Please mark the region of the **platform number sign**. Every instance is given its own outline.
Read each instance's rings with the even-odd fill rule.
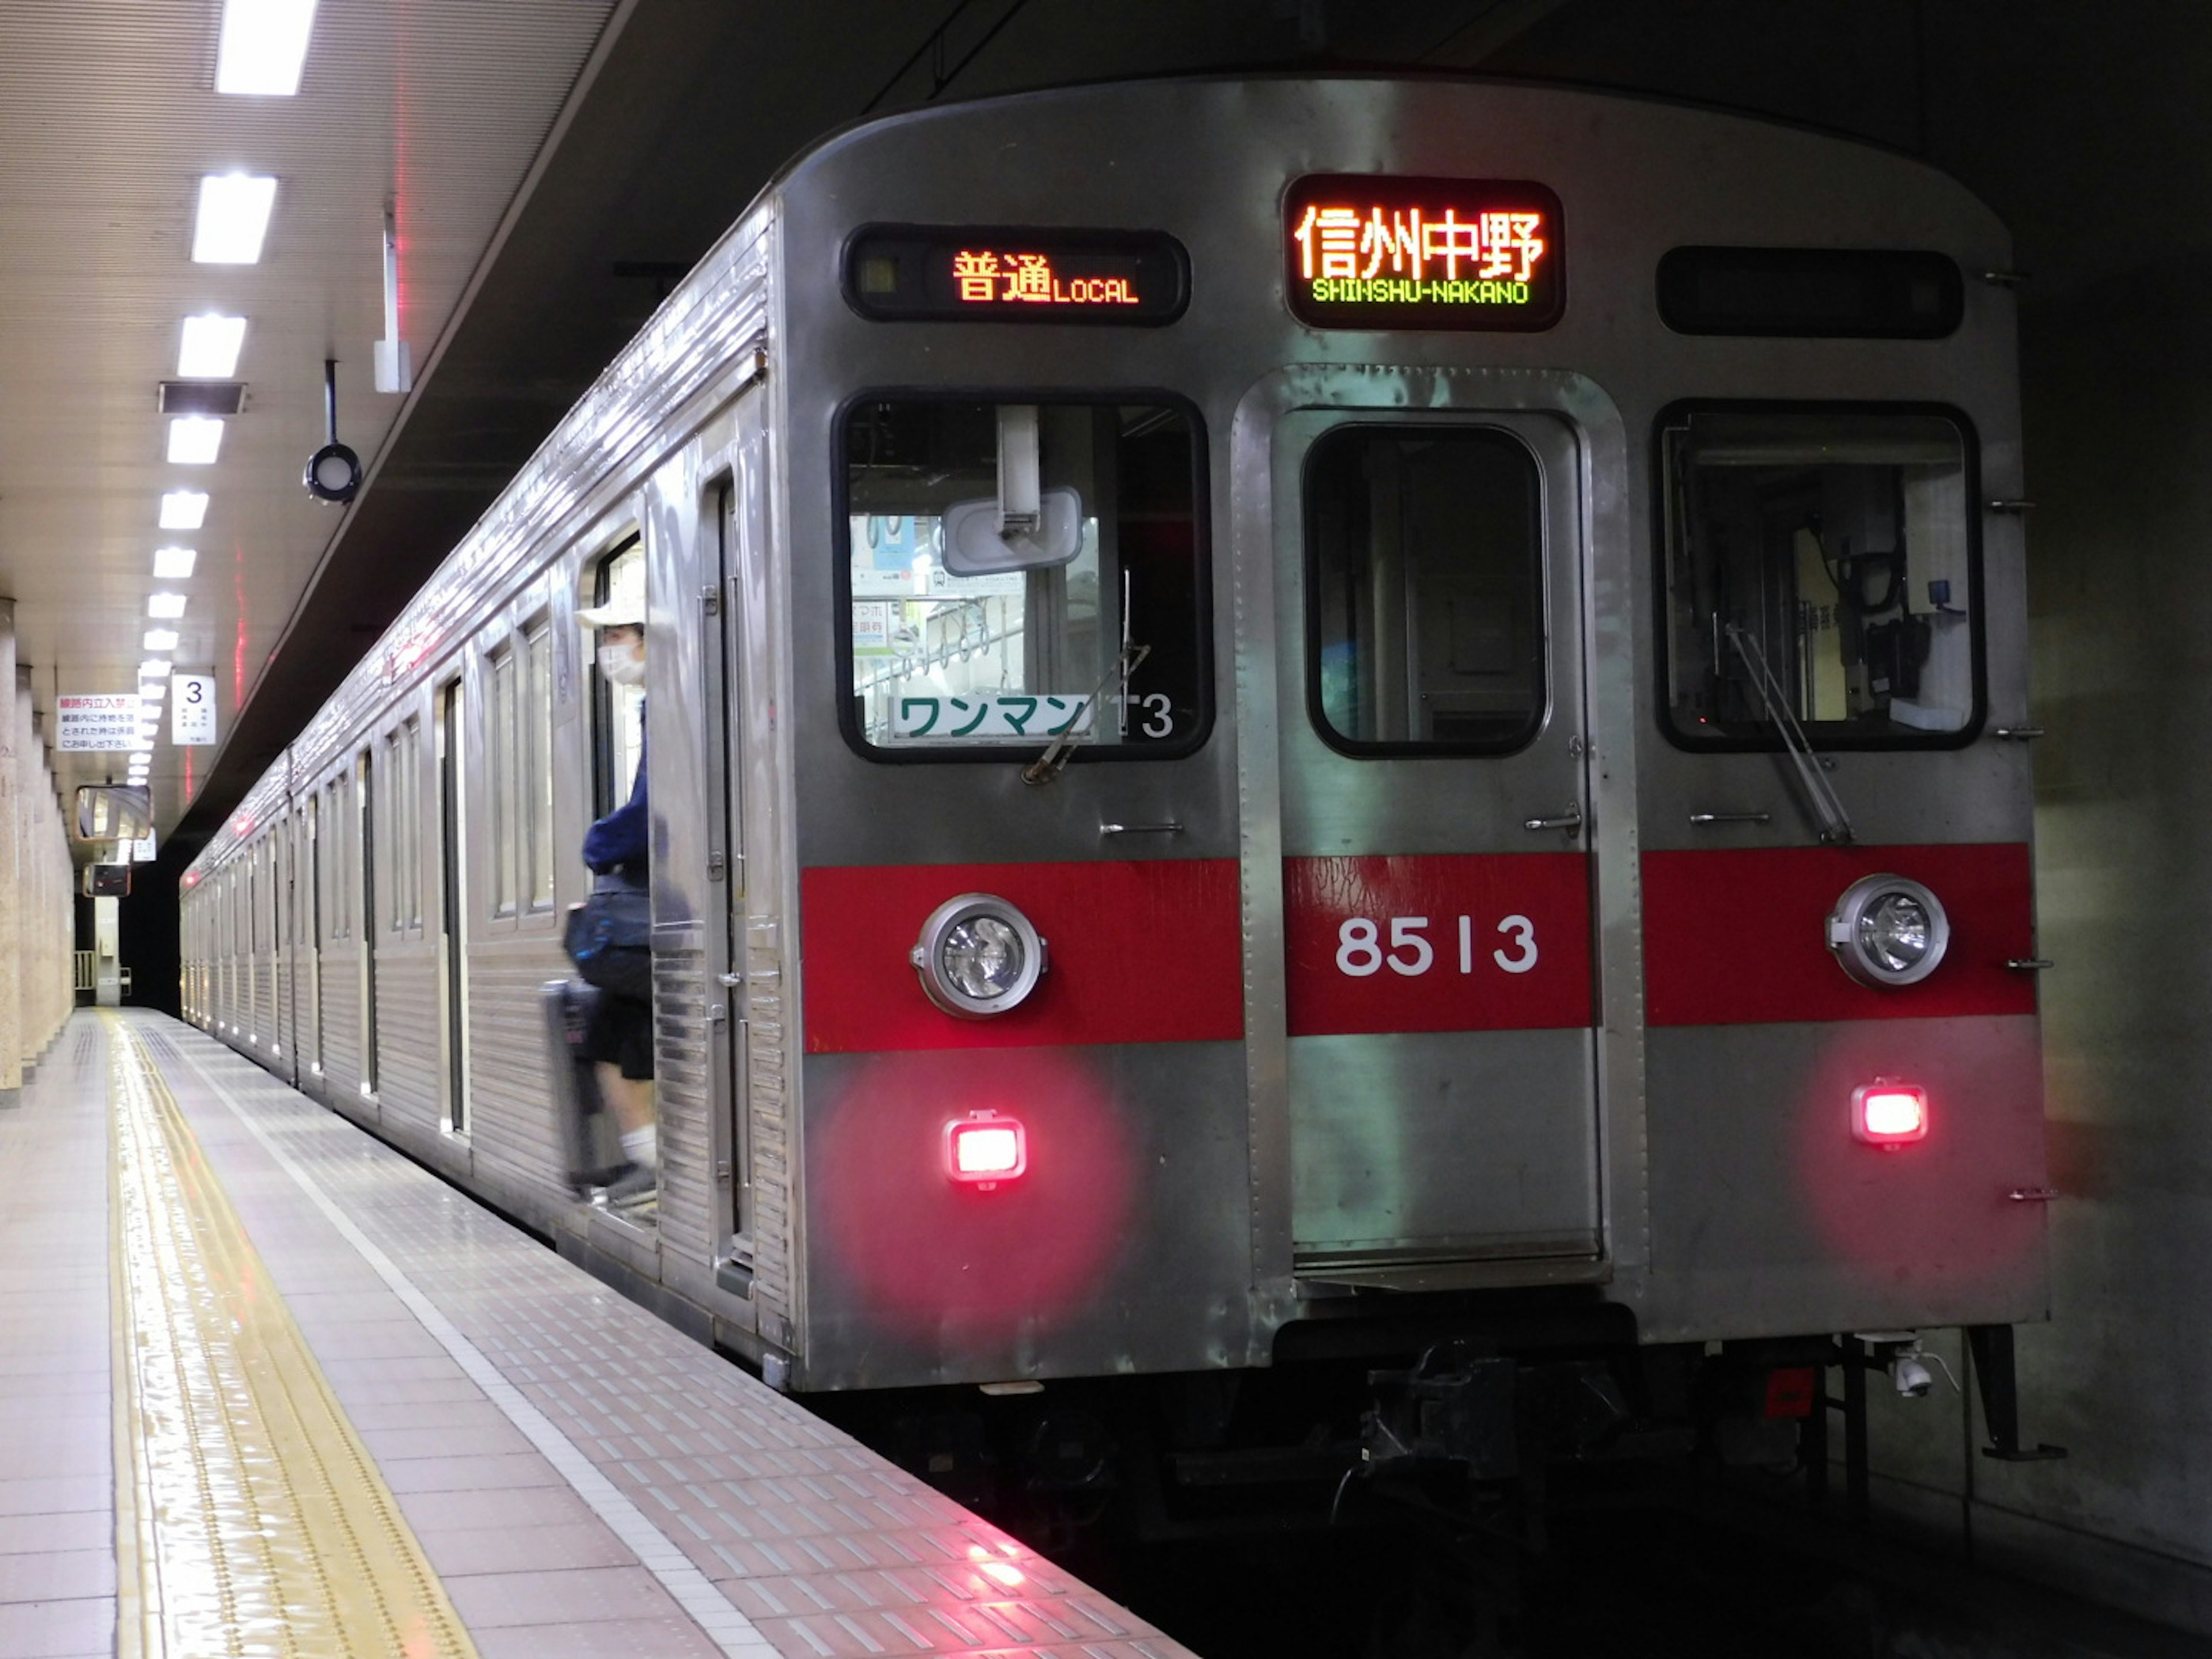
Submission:
[[[210,746],[217,742],[216,698],[216,681],[213,676],[177,674],[171,677],[172,743],[178,746]]]

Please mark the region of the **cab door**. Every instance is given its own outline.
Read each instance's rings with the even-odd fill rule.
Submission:
[[[1594,1271],[1601,1252],[1579,453],[1574,428],[1547,413],[1339,409],[1287,411],[1273,436],[1287,1080],[1294,1270],[1377,1285],[1479,1284]]]

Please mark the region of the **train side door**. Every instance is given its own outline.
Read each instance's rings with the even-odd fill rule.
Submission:
[[[1297,1273],[1379,1284],[1501,1283],[1595,1270],[1601,1239],[1578,438],[1565,422],[1538,412],[1419,413],[1340,408],[1287,412],[1273,434],[1285,1002],[1294,1265]]]

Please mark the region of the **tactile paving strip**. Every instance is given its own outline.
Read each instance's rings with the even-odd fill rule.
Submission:
[[[146,1659],[224,1659],[251,1655],[296,1659],[474,1659],[476,1650],[359,1437],[354,1431],[166,1086],[119,1020],[112,1029],[110,1086],[114,1122],[112,1294],[122,1364],[115,1371],[118,1465],[118,1654]]]
[[[174,1045],[164,1061],[190,1117],[258,1231],[284,1239],[279,1285],[295,1297],[364,1277],[389,1293],[422,1347],[330,1359],[341,1397],[372,1413],[433,1373],[472,1387],[528,1442],[501,1455],[410,1458],[386,1469],[410,1516],[434,1491],[440,1507],[424,1541],[484,1650],[539,1659],[667,1654],[866,1659],[1189,1659],[1185,1650],[1097,1592],[479,1208],[461,1194],[213,1041],[143,1014],[133,1026]],[[526,1559],[530,1513],[551,1506],[563,1525],[601,1522],[638,1565],[580,1569]],[[456,1540],[477,1537],[509,1516],[512,1527],[495,1560],[457,1554]],[[688,1626],[641,1635],[646,1604]],[[356,1416],[380,1454],[382,1432]]]

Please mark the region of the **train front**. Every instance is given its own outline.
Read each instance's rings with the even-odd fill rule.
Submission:
[[[2018,415],[2002,228],[1954,184],[1907,160],[1732,117],[1529,87],[1279,79],[1085,88],[932,112],[860,128],[803,159],[778,189],[772,389],[780,707],[767,714],[787,842],[754,911],[788,907],[789,1207],[792,1381],[814,1389],[1227,1370],[1328,1355],[1409,1358],[1456,1334],[1493,1354],[2002,1325],[2043,1313],[2046,1288],[2020,554]]]

